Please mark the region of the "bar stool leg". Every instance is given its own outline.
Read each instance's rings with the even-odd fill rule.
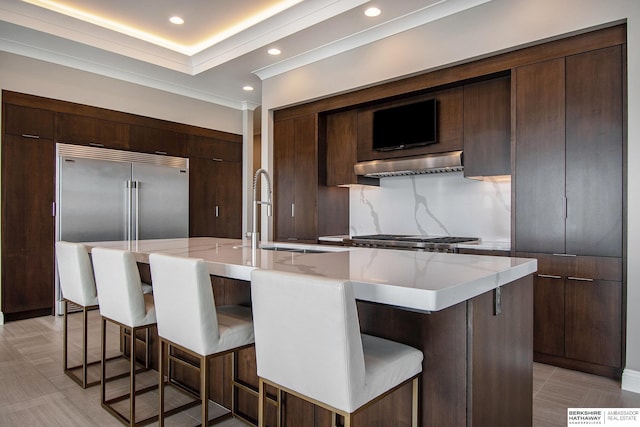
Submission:
[[[201,379],[200,388],[202,404],[202,426],[208,426],[208,418],[209,413],[208,409],[209,393],[209,389],[208,385],[209,381],[209,371],[208,367],[207,358],[203,356],[200,359],[200,369]]]
[[[135,335],[135,330],[136,329],[132,328],[130,338],[130,347],[131,351],[130,356],[130,417],[130,426],[133,427],[135,424],[136,415],[135,417],[135,395],[136,391],[135,380],[135,368],[136,370],[135,361],[136,361],[135,344],[136,340]]]
[[[83,374],[82,387],[85,388],[87,387],[87,356],[88,350],[87,352],[88,342],[88,312],[87,307],[83,307],[83,357],[82,366]]]
[[[165,343],[160,338],[159,343],[159,374],[159,407],[158,422],[159,427],[164,427],[164,363],[166,355],[165,354]]]
[[[104,405],[106,401],[106,347],[106,319],[101,316],[101,403]]]
[[[419,413],[419,404],[418,400],[419,392],[419,377],[415,377],[412,382],[412,427],[418,427]]]

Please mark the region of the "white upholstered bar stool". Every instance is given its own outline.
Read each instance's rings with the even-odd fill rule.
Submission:
[[[356,303],[351,282],[299,274],[256,269],[251,274],[251,289],[254,320],[257,372],[259,379],[259,426],[265,426],[264,411],[267,400],[265,383],[277,387],[278,425],[281,419],[281,391],[297,396],[332,411],[333,426],[336,426],[336,414],[344,417],[344,427],[351,427],[353,415],[406,384],[412,381],[412,426],[418,426],[418,381],[422,368],[423,353],[415,348],[396,342],[360,333]],[[395,420],[389,420],[387,425],[394,425]]]
[[[84,388],[99,384],[100,379],[91,382],[87,382],[87,367],[101,362],[98,360],[87,363],[88,312],[98,308],[97,294],[92,265],[87,249],[83,244],[61,241],[57,241],[55,247],[58,275],[64,303],[63,362],[64,373],[78,384]],[[82,337],[82,361],[80,365],[68,367],[68,320],[70,303],[76,305],[81,309],[83,318]],[[75,371],[82,368],[82,375],[76,375]]]
[[[152,294],[143,294],[139,272],[133,253],[123,250],[100,248],[92,248],[92,256],[101,317],[101,336],[102,348],[101,352],[102,368],[101,400],[102,406],[124,424],[132,426],[138,426],[147,424],[157,420],[157,415],[148,417],[140,421],[136,421],[136,396],[157,388],[157,384],[137,390],[136,385],[136,373],[149,369],[149,328],[156,325],[156,316]],[[130,352],[129,393],[114,398],[106,399],[106,325],[107,320],[129,331],[125,334],[128,339]],[[136,369],[136,333],[140,330],[145,330],[146,340],[145,364],[143,369]],[[116,409],[113,405],[129,398],[129,415],[123,414]]]
[[[254,335],[251,308],[242,306],[230,305],[216,307],[209,273],[203,259],[183,258],[153,253],[149,257],[156,306],[157,324],[160,343],[160,371],[159,375],[160,406],[159,425],[163,426],[165,413],[164,409],[165,361],[169,370],[167,385],[173,385],[192,396],[201,406],[201,421],[203,426],[220,421],[231,416],[239,417],[246,422],[250,421],[235,412],[235,388],[240,387],[251,394],[252,390],[245,385],[238,383],[235,377],[235,361],[236,351],[253,345]],[[208,403],[209,399],[209,359],[232,353],[234,370],[232,377],[232,404],[229,412],[209,421]],[[171,381],[171,363],[177,363],[200,371],[200,393],[199,397]],[[198,364],[182,359],[172,352],[172,348],[185,352],[199,360]],[[257,396],[257,391],[253,390],[253,395]]]

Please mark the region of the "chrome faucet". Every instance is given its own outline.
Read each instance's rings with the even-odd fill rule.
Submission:
[[[251,234],[250,232],[252,249],[257,249],[259,241],[259,233],[257,230],[257,217],[258,205],[267,205],[267,215],[272,217],[272,203],[271,198],[272,190],[270,177],[267,171],[261,168],[256,171],[253,182],[253,226]],[[268,187],[268,200],[266,201],[258,200],[257,195],[257,184],[258,178],[261,174],[265,176]]]

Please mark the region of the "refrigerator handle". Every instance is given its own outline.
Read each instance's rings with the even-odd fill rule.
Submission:
[[[126,189],[126,194],[125,198],[126,206],[126,240],[130,241],[132,233],[132,202],[131,204],[132,198],[132,181],[128,179],[125,183]]]
[[[135,240],[139,240],[139,194],[140,190],[139,181],[133,181],[133,185],[135,194],[135,223],[134,221],[135,227]]]

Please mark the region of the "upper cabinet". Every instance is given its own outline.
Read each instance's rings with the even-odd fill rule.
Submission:
[[[614,46],[516,68],[516,124],[515,247],[517,251],[617,257],[622,256],[623,148],[623,86],[622,46]]]
[[[28,138],[53,140],[55,131],[55,113],[51,111],[23,106],[8,104],[4,104],[4,111],[5,116],[4,125],[5,134],[8,134]]]
[[[56,130],[56,142],[81,145],[85,145],[103,148],[122,149],[128,149],[129,145],[129,125],[113,121],[100,119],[93,117],[59,112],[56,119],[57,123]]]
[[[464,130],[464,176],[468,178],[481,179],[488,176],[505,176],[511,174],[511,158],[510,154],[511,132],[510,77],[502,77],[464,86],[464,112],[463,116]]]
[[[130,126],[129,149],[133,151],[144,152],[153,154],[166,155],[180,157],[186,157],[187,153],[187,144],[188,136],[187,134],[155,127],[151,127],[132,125]]]

